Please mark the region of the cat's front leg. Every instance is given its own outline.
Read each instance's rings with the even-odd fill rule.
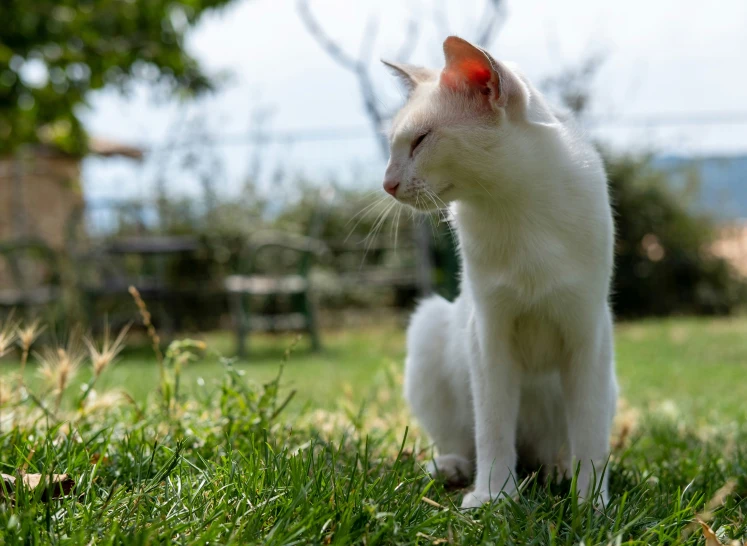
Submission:
[[[610,432],[616,406],[617,388],[614,372],[612,328],[609,312],[605,311],[605,317],[587,330],[585,336],[579,336],[571,348],[571,358],[560,374],[567,411],[569,436],[574,472],[579,464],[577,487],[579,500],[588,499],[595,489],[599,489],[599,496],[593,499],[596,504],[608,504],[608,474],[606,467],[608,462]]]
[[[466,495],[462,504],[462,508],[476,508],[503,495],[512,495],[516,489],[515,473],[516,465],[516,435],[521,386],[520,371],[510,353],[510,340],[508,322],[487,315],[473,322],[476,341],[471,362],[471,385],[474,405],[477,472],[474,491]]]

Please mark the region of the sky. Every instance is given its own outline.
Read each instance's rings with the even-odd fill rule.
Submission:
[[[220,195],[234,195],[252,173],[267,193],[285,193],[297,177],[373,188],[379,183],[385,162],[364,111],[356,79],[328,57],[304,28],[293,0],[237,0],[227,8],[206,15],[188,36],[188,48],[209,73],[220,74],[225,80],[217,94],[188,104],[156,97],[153,92],[140,86],[129,98],[107,90],[95,94],[82,116],[90,134],[148,148],[147,160],[135,166],[130,160],[88,159],[84,166],[84,186],[89,200],[152,198],[155,181],[164,173],[171,194],[201,195],[200,174],[214,177]],[[489,50],[499,59],[516,62],[534,83],[599,54],[605,59],[593,83],[593,118],[606,121],[592,126],[593,135],[617,149],[688,155],[733,155],[747,153],[747,74],[744,55],[747,50],[747,3],[743,0],[628,0],[621,2],[586,0],[507,0],[504,25]],[[355,57],[368,21],[377,20],[379,30],[370,65],[379,101],[390,108],[402,103],[402,91],[377,58],[393,58],[413,16],[419,21],[420,39],[410,62],[436,67],[442,64],[441,43],[447,31],[469,39],[475,32],[485,0],[355,0],[310,0],[310,8],[330,36]],[[297,135],[341,130],[343,136],[334,140],[279,142],[257,150],[254,144],[257,128],[272,134]],[[194,142],[196,132],[214,144],[199,147],[188,169],[178,167]],[[438,23],[433,7],[441,4],[448,30]],[[654,119],[667,124],[645,124]]]

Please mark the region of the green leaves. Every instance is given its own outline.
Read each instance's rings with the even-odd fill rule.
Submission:
[[[126,91],[137,81],[159,86],[170,92],[200,93],[212,88],[211,78],[203,72],[196,60],[184,50],[184,35],[206,10],[226,5],[232,0],[4,0],[0,6],[0,154],[12,152],[20,144],[42,142],[55,145],[67,153],[76,154],[85,152],[86,138],[76,111],[84,102],[91,91],[110,86]]]

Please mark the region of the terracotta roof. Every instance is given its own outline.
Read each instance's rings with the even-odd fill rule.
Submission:
[[[747,277],[747,223],[737,223],[721,229],[717,238],[711,247],[711,250],[715,255],[725,259],[742,275]]]
[[[89,153],[95,155],[107,157],[118,156],[128,157],[137,160],[142,160],[144,154],[144,150],[135,146],[127,145],[114,141],[96,137],[90,137],[88,144]]]

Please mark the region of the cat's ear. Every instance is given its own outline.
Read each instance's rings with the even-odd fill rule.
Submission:
[[[507,106],[510,90],[510,83],[512,78],[504,67],[483,50],[456,36],[450,36],[444,42],[443,46],[445,58],[445,66],[441,73],[440,80],[441,84],[455,90],[460,89],[479,93],[489,98],[490,102],[500,107]]]
[[[407,90],[409,95],[419,84],[434,78],[433,72],[429,69],[412,65],[387,61],[382,59],[382,63],[387,66],[398,79],[403,83]]]

